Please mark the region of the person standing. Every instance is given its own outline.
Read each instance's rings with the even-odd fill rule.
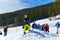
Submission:
[[[41,30],[44,31],[45,24],[42,24]]]
[[[5,29],[4,27],[4,36],[8,35],[7,34],[8,25]]]
[[[48,23],[46,23],[44,28],[46,32],[49,32],[49,27]]]
[[[59,30],[60,24],[58,21],[56,24],[57,32],[56,31],[57,35]]]
[[[24,30],[24,34],[26,34],[26,33],[27,28],[30,32],[30,26],[29,21],[30,21],[28,17],[26,16],[28,15],[24,15],[24,27],[23,25]]]

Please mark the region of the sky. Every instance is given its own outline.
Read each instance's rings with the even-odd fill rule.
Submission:
[[[54,0],[0,0],[0,14],[4,13],[11,12],[18,10],[25,9],[26,8],[30,8],[42,5],[50,3],[56,1]]]

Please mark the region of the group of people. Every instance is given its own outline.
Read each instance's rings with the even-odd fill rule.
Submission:
[[[42,25],[38,24],[38,26],[35,22],[32,24],[32,28],[38,29],[44,31],[49,32],[49,25],[48,24],[44,24]],[[24,23],[23,27],[24,31],[24,34],[26,34],[26,30],[29,30],[29,32],[31,28],[29,22],[30,21],[28,17],[26,16],[28,15],[24,15]]]
[[[38,26],[35,22],[32,24],[32,28],[41,30],[47,32],[49,32],[49,27],[48,23],[40,25],[39,23]],[[26,16],[28,15],[24,15],[24,23],[23,27],[24,31],[23,30],[24,34],[26,34],[26,30],[30,31],[31,29],[31,27],[29,23],[31,23],[29,21],[31,20]],[[57,32],[56,30],[57,35],[60,27],[60,23],[58,21],[56,24]],[[8,25],[5,29],[4,27],[4,36],[8,35],[7,34]],[[0,35],[2,35],[1,31],[0,30]]]
[[[32,28],[44,31],[49,32],[49,25],[47,23],[42,25],[38,24],[38,26],[35,22],[32,24]]]
[[[38,29],[44,31],[49,32],[49,27],[48,23],[40,25],[39,23],[38,26],[35,22],[32,24],[32,28]],[[26,30],[29,30],[29,32],[31,28],[29,23],[29,19],[26,14],[25,16],[24,14],[24,25],[23,26],[24,30],[24,34],[26,34]],[[55,25],[57,29],[56,33],[58,34],[59,29],[60,27],[60,23],[58,21]]]

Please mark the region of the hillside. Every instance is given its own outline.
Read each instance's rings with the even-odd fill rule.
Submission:
[[[43,5],[31,8],[24,9],[15,11],[15,12],[6,13],[4,14],[0,14],[0,26],[3,25],[11,24],[16,23],[18,25],[22,25],[23,23],[24,18],[24,14],[27,14],[28,16],[29,18],[30,16],[31,22],[35,20],[46,18],[60,14],[60,2],[52,2],[54,3],[50,3],[45,5]]]
[[[8,28],[7,35],[8,36],[4,36],[3,28],[1,30],[3,34],[3,35],[0,35],[0,40],[60,40],[60,27],[59,30],[59,34],[56,34],[56,25],[55,27],[56,22],[58,22],[59,21],[60,23],[60,19],[58,20],[49,21],[49,18],[46,19],[40,20],[35,21],[36,23],[41,25],[47,23],[48,23],[49,27],[49,33],[41,30],[35,29],[32,28],[30,32],[29,31],[25,32],[28,34],[23,35],[23,30],[22,26],[12,27],[14,28]],[[31,23],[31,27],[32,25],[34,23]]]

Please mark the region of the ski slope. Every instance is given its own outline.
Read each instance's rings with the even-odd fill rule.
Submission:
[[[3,28],[2,30],[1,28],[1,30],[3,34],[3,35],[0,35],[0,40],[60,40],[60,28],[59,30],[59,34],[56,34],[56,29],[55,25],[57,21],[60,21],[60,18],[59,20],[55,20],[51,21],[47,18],[46,19],[38,20],[34,22],[41,25],[47,23],[48,23],[50,28],[49,31],[51,32],[47,33],[43,31],[31,28],[31,32],[28,32],[28,30],[26,35],[23,35],[23,31],[22,26],[20,26],[12,28],[8,28],[8,31],[7,36],[4,37]],[[29,25],[32,25],[33,21],[32,23]]]

